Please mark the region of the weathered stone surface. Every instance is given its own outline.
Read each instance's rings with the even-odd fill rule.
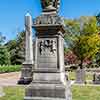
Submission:
[[[25,50],[25,61],[22,66],[21,75],[21,77],[19,81],[18,80],[18,84],[29,84],[32,80],[32,75],[33,77],[32,71],[32,67],[34,67],[33,64],[34,66],[33,55],[33,50],[32,35],[32,18],[30,14],[27,14],[25,17],[25,23],[26,35]]]
[[[36,41],[38,42],[37,47],[38,45],[37,50],[38,54],[37,55],[38,59],[37,57],[37,68],[45,68],[43,69],[47,68],[48,69],[57,68],[57,39],[55,38],[40,38]]]
[[[71,85],[70,82],[67,82],[66,86],[65,86],[61,83],[55,83],[45,82],[41,83],[37,82],[33,82],[33,84],[32,82],[30,86],[28,86],[28,88],[26,90],[26,95],[24,99],[25,100],[72,100],[71,87],[70,89]]]
[[[64,26],[64,20],[55,13],[54,14],[54,10],[51,4],[45,9],[47,10],[43,9],[43,13],[33,21],[33,23],[32,27],[35,29],[36,33],[35,50],[35,58],[34,67],[32,68],[33,74],[33,79],[30,85],[26,88],[24,100],[71,100],[71,97],[70,84],[67,84],[65,76],[64,59],[64,35],[65,31]]]
[[[64,81],[66,84],[65,74],[64,63],[64,59],[63,42],[64,44],[63,38],[62,36],[58,34],[58,37],[57,34],[55,39],[54,37],[56,36],[54,35],[51,37],[46,37],[44,34],[42,37],[38,37],[38,39],[36,39],[36,44],[35,66],[33,70],[34,75],[33,76],[33,80],[31,84],[27,87],[25,96],[25,100],[71,100],[71,97],[70,84],[69,87],[67,87],[64,85]],[[54,44],[52,45],[51,41],[54,41]],[[40,44],[41,40],[43,43]],[[48,42],[50,43],[45,43],[45,41]]]
[[[76,83],[80,84],[84,84],[86,82],[85,79],[85,69],[84,68],[82,69],[78,68],[76,71]]]
[[[26,91],[26,96],[31,97],[43,97],[56,98],[65,98],[65,87],[61,84],[54,84],[46,83],[42,84],[38,83],[33,83],[31,86],[30,85]]]
[[[31,64],[23,64],[22,66],[21,73],[21,77],[19,81],[18,80],[18,84],[30,84],[32,81],[33,76],[32,67],[35,67]]]
[[[93,83],[96,84],[100,84],[100,73],[94,73],[93,76]]]

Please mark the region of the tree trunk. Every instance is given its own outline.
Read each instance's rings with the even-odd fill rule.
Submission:
[[[79,65],[80,69],[83,69],[83,61],[82,59]]]

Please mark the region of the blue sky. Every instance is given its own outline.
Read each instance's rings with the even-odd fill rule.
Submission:
[[[11,39],[14,39],[16,36],[17,32],[23,30],[24,28],[24,16],[27,12],[27,11],[31,13],[33,17],[34,18],[40,14],[41,12],[40,0],[0,0],[0,32],[2,32],[4,36],[8,37],[7,38],[7,41]],[[67,18],[77,18],[81,16],[90,16],[94,15],[98,12],[100,11],[100,0],[61,0],[61,5],[59,15],[63,16]]]

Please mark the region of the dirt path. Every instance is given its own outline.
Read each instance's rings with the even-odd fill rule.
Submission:
[[[0,86],[13,86],[17,85],[17,81],[19,80],[20,76],[20,72],[14,72],[10,73],[0,74]]]

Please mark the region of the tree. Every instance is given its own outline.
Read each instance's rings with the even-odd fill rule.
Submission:
[[[82,69],[82,65],[84,61],[84,59],[88,58],[89,59],[93,60],[94,59],[96,54],[99,50],[98,44],[99,46],[100,44],[100,36],[99,38],[98,34],[91,34],[93,35],[85,36],[87,35],[79,36],[76,42],[75,40],[73,46],[71,46],[71,50],[73,51],[75,55],[77,55],[79,61],[80,59],[80,66]]]
[[[71,26],[72,29],[68,29],[72,32],[70,32],[71,34],[69,37],[70,37],[69,40],[70,41],[68,45],[68,47],[69,47],[72,52],[73,50],[73,52],[77,57],[80,62],[80,67],[82,68],[83,66],[82,65],[84,61],[84,59],[88,58],[89,59],[93,60],[93,59],[98,51],[99,51],[100,39],[99,35],[98,34],[98,29],[96,23],[96,18],[94,17],[82,17],[78,20],[77,21],[78,24],[74,24],[77,22],[73,22],[72,26],[70,23],[69,26]],[[74,26],[75,27],[79,27],[80,25],[80,28],[75,28],[78,30],[74,30],[76,29],[72,27]],[[65,40],[67,40],[68,36],[67,38],[65,35]],[[75,31],[72,31],[73,30]]]
[[[24,46],[25,42],[24,44],[25,40],[25,32],[23,31],[24,32],[19,32],[19,34],[18,34],[16,39],[15,40],[11,40],[7,43],[5,44],[7,47],[10,53],[11,57],[11,64],[22,64],[24,60],[25,50],[25,44]]]
[[[1,32],[0,33],[0,65],[9,65],[10,63],[10,55],[5,45],[4,47],[4,44],[3,44],[6,38],[3,36]]]
[[[1,46],[3,42],[4,43],[5,38],[6,39],[4,35],[3,37],[1,31],[0,33],[0,44]]]
[[[65,53],[65,58],[64,56],[65,62],[65,64],[76,64],[77,62],[77,56],[71,51],[69,51]]]
[[[4,46],[0,46],[0,65],[10,65],[10,55],[6,47]]]

